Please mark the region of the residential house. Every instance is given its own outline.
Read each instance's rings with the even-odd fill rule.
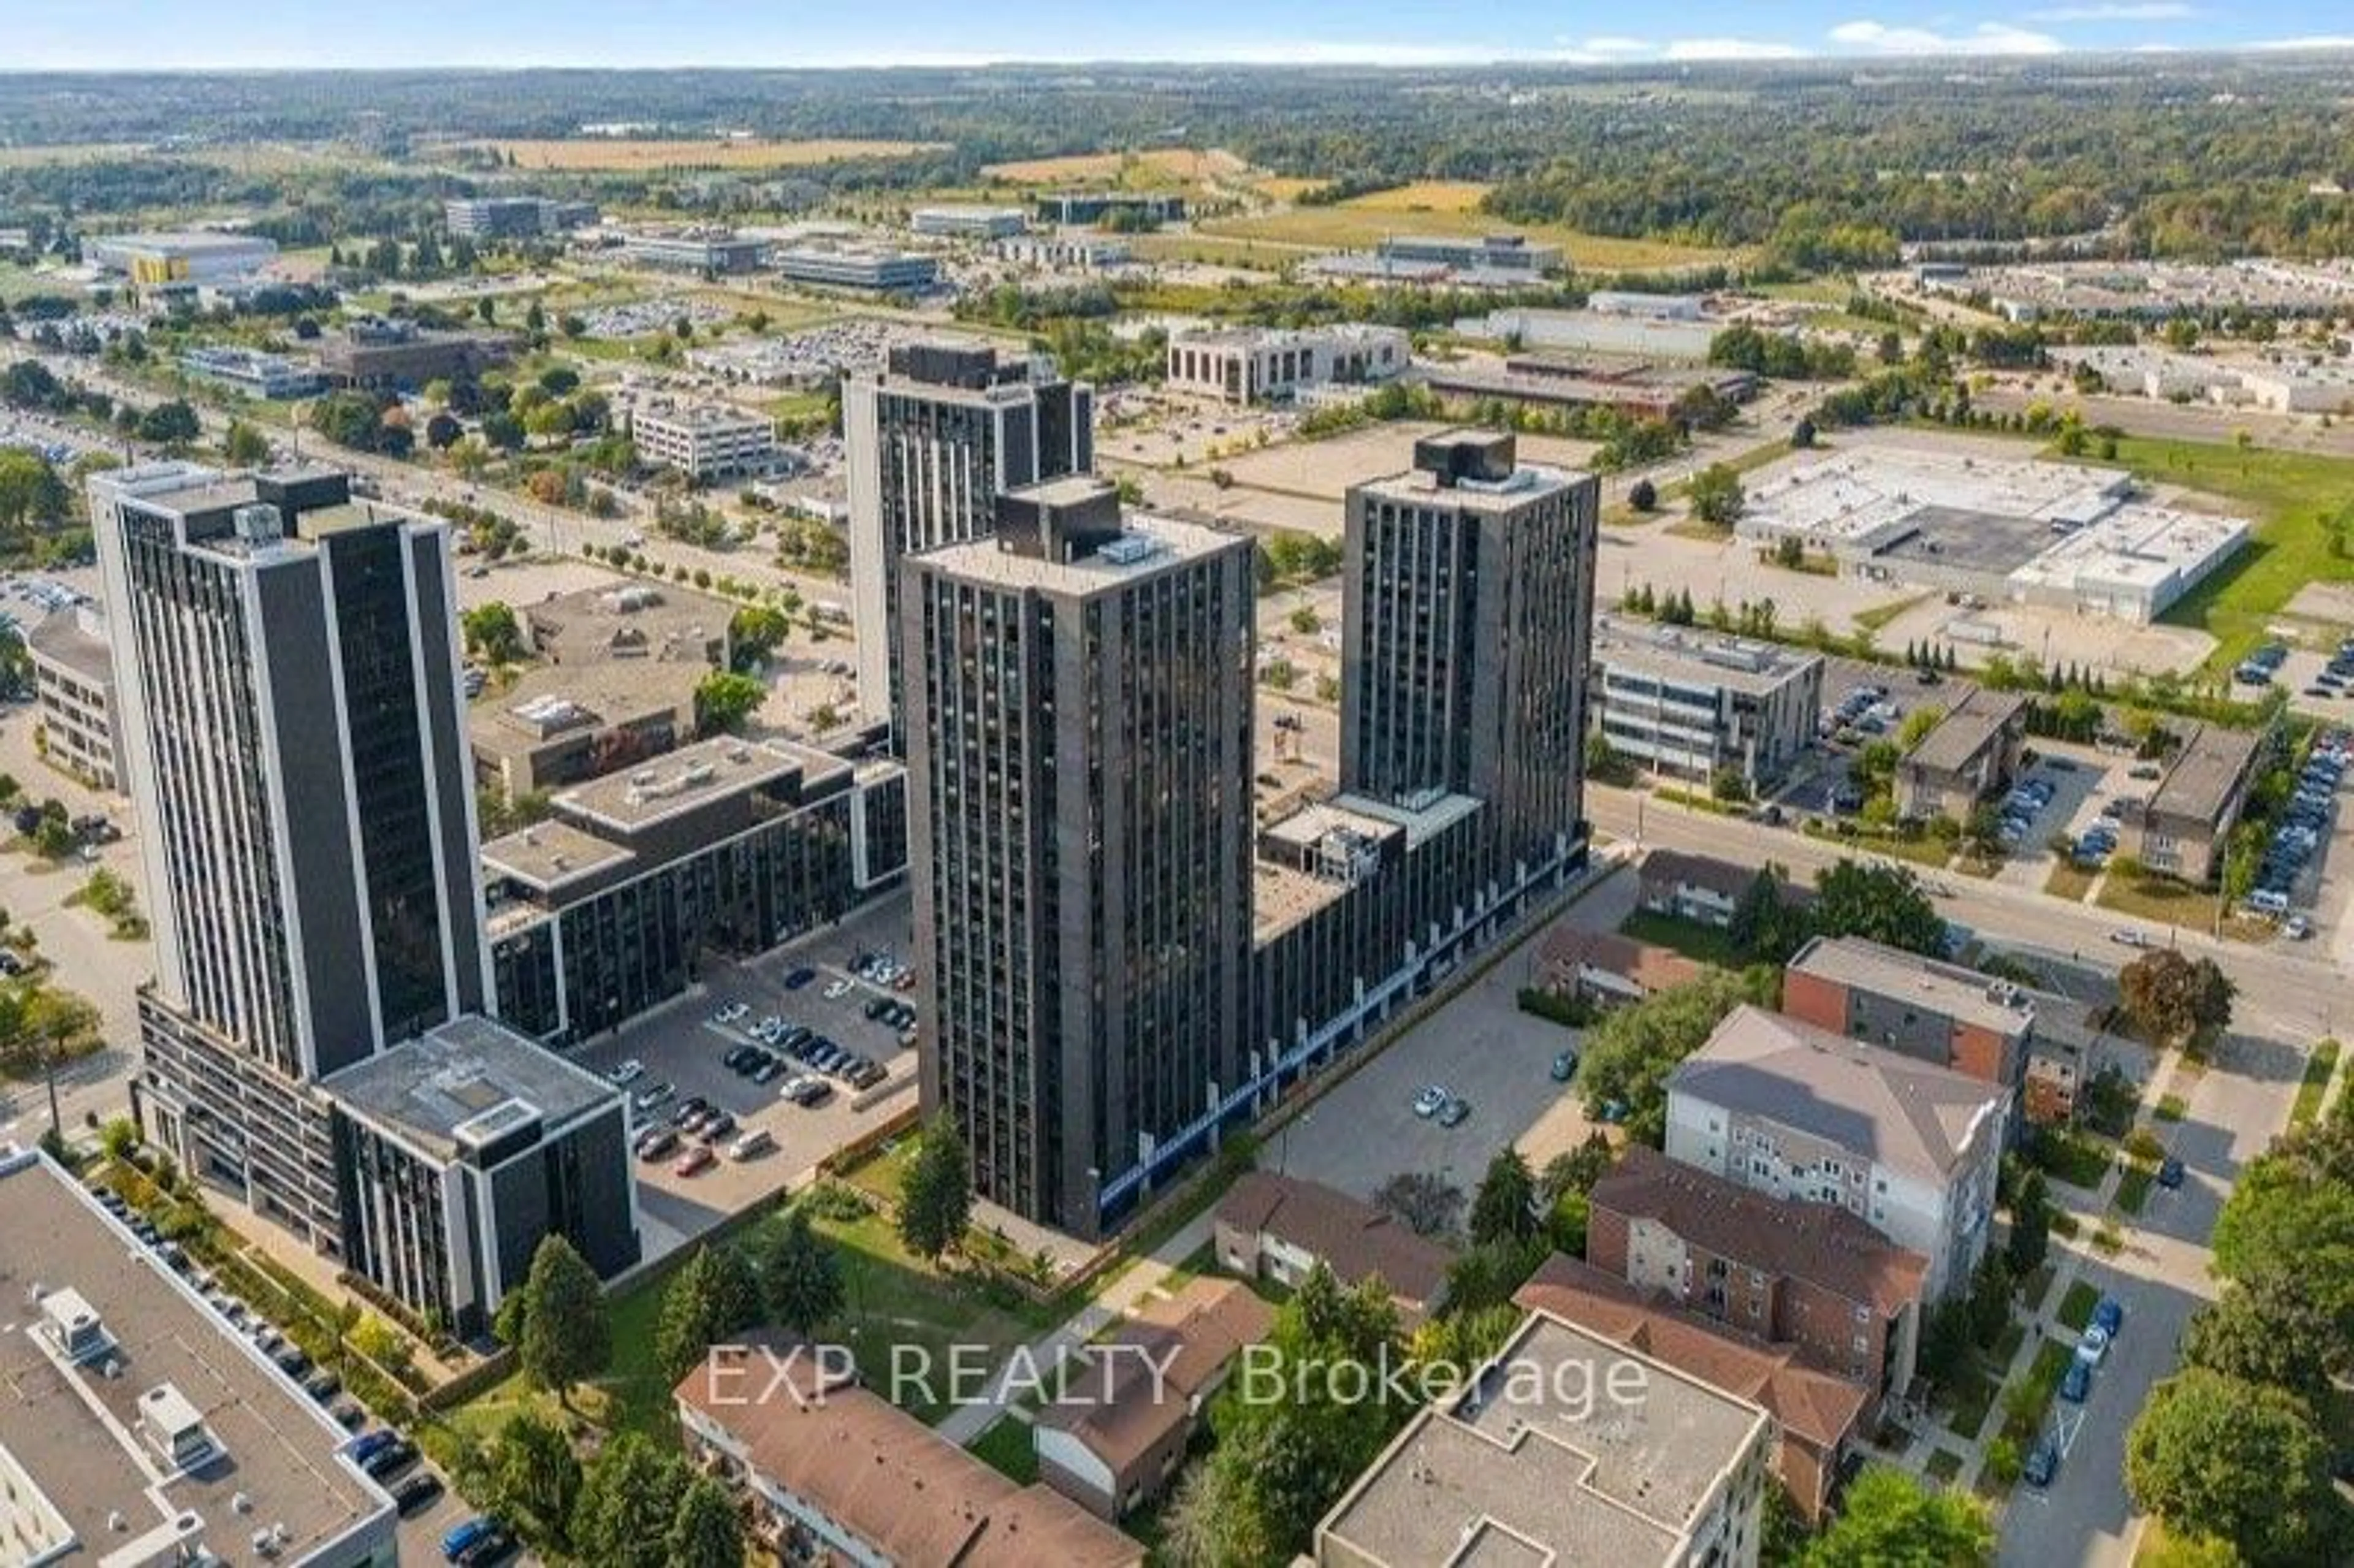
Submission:
[[[1296,1287],[1320,1260],[1344,1287],[1377,1275],[1386,1285],[1409,1328],[1438,1308],[1452,1255],[1445,1246],[1423,1237],[1376,1207],[1321,1183],[1255,1170],[1235,1182],[1214,1212],[1213,1238],[1216,1260],[1227,1271],[1248,1277],[1267,1277]]]

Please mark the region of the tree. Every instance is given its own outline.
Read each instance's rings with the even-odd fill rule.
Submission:
[[[255,427],[242,420],[231,420],[224,438],[223,450],[225,461],[235,467],[257,467],[268,461],[270,455],[270,444],[266,436]]]
[[[1655,511],[1658,505],[1657,488],[1649,478],[1638,478],[1629,488],[1628,497],[1629,506],[1638,513],[1648,514]]]
[[[663,1543],[669,1568],[741,1568],[746,1557],[742,1520],[726,1489],[716,1477],[697,1475],[684,1489]]]
[[[1907,867],[1868,863],[1844,859],[1819,873],[1812,918],[1816,929],[1824,935],[1861,937],[1914,953],[1933,956],[1943,954],[1946,927],[1915,874]]]
[[[608,1568],[667,1568],[670,1533],[689,1483],[685,1463],[677,1454],[659,1449],[641,1432],[624,1431],[609,1441],[587,1472],[574,1512],[571,1535],[578,1558]]]
[[[2354,1361],[2354,1354],[2327,1309],[2315,1297],[2310,1275],[2274,1272],[2246,1283],[2228,1282],[2216,1300],[2200,1308],[2190,1319],[2182,1344],[2183,1362],[2249,1383],[2275,1386],[2303,1399],[2329,1385],[2336,1363]]]
[[[1466,1201],[1462,1189],[1437,1174],[1426,1171],[1402,1171],[1391,1177],[1373,1195],[1374,1205],[1404,1224],[1417,1235],[1428,1237],[1451,1234],[1464,1212]]]
[[[1790,445],[1795,450],[1809,450],[1817,444],[1818,431],[1813,418],[1802,417],[1794,425],[1790,438]]]
[[[175,399],[154,406],[140,418],[138,433],[141,439],[153,443],[177,448],[194,443],[201,435],[201,424],[193,408],[185,399]]]
[[[768,1314],[774,1321],[805,1338],[841,1312],[844,1299],[844,1285],[837,1255],[832,1245],[816,1232],[802,1206],[790,1208],[773,1239],[764,1244],[758,1255],[760,1283]]]
[[[766,686],[751,676],[726,671],[716,671],[704,677],[695,689],[695,697],[698,730],[705,735],[739,732],[749,716],[762,705],[768,694]]]
[[[2288,1393],[2194,1366],[2157,1385],[2127,1435],[2125,1470],[2128,1491],[2136,1505],[2156,1515],[2172,1531],[2212,1535],[2232,1545],[2253,1568],[2318,1563],[2336,1504],[2327,1472],[2328,1446],[2304,1405]]]
[[[425,439],[429,447],[436,450],[448,450],[456,445],[464,435],[463,427],[460,420],[446,411],[436,411],[428,418],[425,428]]]
[[[461,612],[460,620],[464,646],[470,655],[481,657],[493,664],[511,663],[524,657],[525,649],[521,625],[512,608],[503,602],[492,601]]]
[[[1176,1568],[1231,1568],[1235,1564],[1270,1561],[1278,1557],[1262,1525],[1250,1474],[1245,1464],[1227,1459],[1222,1447],[1183,1471],[1163,1517],[1162,1550]]]
[[[2211,1239],[2216,1271],[2227,1279],[2252,1286],[2288,1277],[2298,1277],[2313,1304],[2337,1326],[2330,1341],[2337,1347],[2354,1347],[2354,1116],[2332,1116],[2291,1131],[2243,1169],[2217,1221]],[[2354,1367],[2338,1366],[2340,1374],[2354,1374]]]
[[[757,1322],[761,1315],[760,1289],[737,1250],[730,1245],[702,1245],[665,1286],[655,1337],[656,1361],[666,1383],[675,1384],[694,1368],[712,1345]]]
[[[1808,1546],[1799,1560],[1803,1568],[1964,1568],[1992,1563],[1996,1536],[1984,1505],[1968,1493],[1927,1488],[1906,1472],[1878,1464],[1868,1466],[1849,1488],[1840,1517]]]
[[[1738,900],[1731,916],[1727,935],[1734,951],[1745,961],[1776,964],[1787,962],[1808,936],[1806,916],[1791,906],[1782,866],[1770,863],[1759,869]]]
[[[61,519],[70,505],[70,493],[53,466],[39,453],[21,447],[0,448],[0,524],[17,528],[30,523]]]
[[[1472,1202],[1469,1229],[1475,1245],[1524,1241],[1536,1234],[1540,1227],[1534,1177],[1523,1155],[1509,1144],[1493,1155]]]
[[[773,605],[752,605],[737,609],[731,619],[729,630],[732,665],[738,671],[747,671],[765,661],[788,637],[790,623],[784,612]]]
[[[504,1425],[493,1445],[490,1461],[491,1487],[496,1508],[506,1517],[561,1550],[565,1547],[583,1485],[583,1472],[567,1436],[553,1424],[526,1410]]]
[[[2005,1251],[2013,1273],[2021,1277],[2031,1274],[2043,1261],[2047,1252],[2051,1222],[2051,1208],[2046,1180],[2041,1170],[2030,1170],[2022,1178],[2012,1201],[2010,1226]]]
[[[567,1408],[573,1385],[605,1370],[611,1358],[610,1327],[602,1288],[596,1276],[565,1236],[551,1233],[538,1244],[524,1288],[526,1298],[520,1345],[523,1372],[535,1386],[556,1393]]]
[[[1689,496],[1693,516],[1702,522],[1719,527],[1729,527],[1738,519],[1745,503],[1745,493],[1737,472],[1726,463],[1712,463],[1691,480]]]
[[[1576,1149],[1553,1156],[1536,1180],[1539,1200],[1550,1203],[1567,1193],[1588,1193],[1616,1162],[1616,1153],[1606,1135],[1597,1128]]]
[[[2120,1001],[2127,1015],[2150,1040],[2162,1045],[2186,1040],[2197,1029],[2204,986],[2196,963],[2179,950],[2171,948],[2148,949],[2126,965],[2119,974]]]
[[[952,1123],[941,1116],[926,1128],[905,1182],[898,1215],[899,1236],[915,1255],[933,1261],[960,1242],[969,1223],[973,1196],[966,1149]]]
[[[1586,1035],[1578,1077],[1588,1114],[1599,1117],[1611,1105],[1620,1107],[1630,1138],[1657,1146],[1664,1140],[1665,1080],[1675,1065],[1699,1047],[1734,1008],[1753,999],[1740,976],[1715,970],[1691,983],[1664,990],[1631,1005],[1610,1011]]]

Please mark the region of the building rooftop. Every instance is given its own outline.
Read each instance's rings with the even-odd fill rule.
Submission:
[[[25,637],[29,650],[37,658],[52,662],[90,683],[111,684],[113,679],[111,646],[107,639],[105,617],[95,607],[88,605],[51,611],[31,628]]]
[[[1975,688],[1953,707],[1903,760],[1910,767],[1950,774],[1963,771],[1994,745],[2006,728],[2019,719],[2027,705],[2024,696]]]
[[[1418,468],[1367,482],[1352,488],[1375,496],[1405,501],[1419,505],[1442,505],[1471,512],[1508,512],[1524,505],[1532,498],[1561,491],[1588,477],[1584,474],[1544,465],[1518,463],[1507,478],[1495,482],[1464,479],[1445,484],[1437,475]]]
[[[1754,883],[1761,868],[1662,847],[1648,851],[1638,867],[1639,881],[1648,885],[1690,886],[1708,891],[1726,900],[1737,901]],[[1794,906],[1811,903],[1814,890],[1787,878],[1780,880],[1784,905]]]
[[[1872,1398],[1867,1388],[1809,1362],[1798,1348],[1752,1338],[1693,1312],[1672,1308],[1658,1298],[1646,1300],[1633,1286],[1580,1260],[1555,1254],[1549,1257],[1514,1296],[1514,1304],[1526,1310],[1543,1313],[1649,1355],[1712,1387],[1758,1404],[1784,1427],[1824,1448],[1836,1447],[1852,1433]]]
[[[465,1013],[322,1079],[322,1086],[345,1108],[395,1131],[445,1161],[532,1120],[553,1128],[620,1097],[622,1091],[603,1078],[488,1018]]]
[[[274,253],[278,249],[275,242],[261,235],[208,230],[176,230],[135,232],[90,237],[93,245],[128,249],[140,249],[164,255],[196,256],[209,254],[242,254],[264,250]]]
[[[1683,1562],[1698,1510],[1764,1440],[1768,1418],[1762,1406],[1709,1386],[1662,1361],[1538,1311],[1453,1402],[1420,1413],[1318,1527],[1320,1557],[1328,1544],[1374,1568],[1426,1568],[1429,1564],[1591,1563],[1623,1568]],[[1607,1392],[1638,1391],[1633,1400]]]
[[[1813,975],[1880,996],[1916,1002],[1924,1008],[2003,1036],[2020,1035],[2032,1027],[2036,1019],[2035,992],[1961,966],[1852,937],[1819,937],[1810,940],[1787,965],[1790,971]]]
[[[1702,1049],[1678,1065],[1669,1077],[1669,1091],[1790,1128],[1935,1184],[1943,1184],[1983,1136],[1999,1136],[2009,1091],[1967,1075],[1745,1004],[1723,1021]]]
[[[1216,1221],[1247,1234],[1274,1234],[1324,1260],[1343,1287],[1377,1275],[1403,1302],[1434,1304],[1443,1291],[1452,1255],[1446,1247],[1416,1234],[1384,1212],[1332,1187],[1264,1171],[1246,1171],[1216,1205]]]
[[[1617,1166],[1596,1185],[1591,1195],[1594,1208],[1655,1222],[1714,1254],[1753,1268],[1815,1284],[1854,1302],[1870,1302],[1883,1318],[1919,1299],[1928,1266],[1926,1258],[1890,1243],[1860,1216],[1835,1203],[1791,1203],[1674,1160],[1645,1144],[1629,1144]]]
[[[2263,738],[2257,732],[2233,729],[2215,725],[2199,725],[2189,735],[2145,809],[2144,817],[2182,818],[2208,823],[2218,822],[2237,798],[2252,768]]]
[[[755,741],[723,736],[687,746],[642,766],[572,787],[554,796],[557,810],[593,828],[603,828],[625,836],[722,800],[798,774],[805,787],[821,777],[852,772],[849,764],[826,753],[779,740]]]
[[[1478,797],[1436,791],[1408,800],[1387,801],[1355,793],[1333,795],[1329,805],[1382,822],[1405,828],[1409,851],[1480,810],[1484,804]]]
[[[1630,938],[1613,931],[1592,931],[1559,922],[1542,937],[1535,956],[1540,970],[1566,978],[1567,972],[1585,967],[1618,976],[1651,992],[1698,980],[1708,972],[1705,967],[1670,948]]]
[[[1149,1303],[1108,1337],[1117,1351],[1107,1356],[1082,1350],[1085,1364],[1066,1375],[1061,1395],[1039,1411],[1040,1426],[1069,1433],[1116,1471],[1138,1461],[1170,1433],[1191,1420],[1193,1401],[1209,1388],[1243,1346],[1265,1340],[1273,1329],[1273,1309],[1248,1287],[1235,1280],[1197,1277],[1171,1297]]]
[[[876,1548],[889,1562],[922,1568],[1134,1568],[1143,1562],[1145,1548],[1040,1483],[1021,1486],[863,1386],[822,1377],[817,1357],[786,1358],[789,1342],[750,1343],[719,1347],[673,1391],[687,1423],[721,1428],[744,1452],[753,1471],[768,1476]],[[753,1398],[780,1374],[791,1388]]]
[[[525,670],[505,689],[486,694],[469,706],[470,738],[476,751],[501,758],[526,756],[561,738],[670,714],[683,716],[682,731],[692,726],[695,689],[709,669],[702,662],[656,657],[542,665]]]
[[[348,1437],[322,1409],[58,1167],[37,1152],[0,1152],[0,1290],[11,1305],[0,1328],[0,1478],[14,1495],[0,1513],[38,1516],[34,1534],[71,1537],[75,1563],[170,1561],[178,1546],[198,1546],[228,1563],[259,1564],[258,1534],[278,1560],[366,1560],[368,1542],[391,1549],[390,1499],[341,1454]],[[186,1464],[151,1444],[194,1418],[211,1448]],[[0,1548],[7,1562],[41,1561],[46,1552],[12,1534]]]
[[[939,548],[911,557],[926,567],[963,579],[1013,589],[1028,589],[1076,597],[1093,593],[1122,580],[1138,580],[1230,550],[1249,548],[1246,536],[1187,519],[1128,511],[1121,535],[1112,545],[1069,561],[1051,560],[1002,547],[997,539],[983,538]],[[1070,475],[1024,488],[1016,493],[1054,508],[1083,505],[1099,491],[1102,482],[1090,476]]]
[[[1707,631],[1653,625],[1606,615],[1596,620],[1593,646],[1594,661],[1612,667],[1758,694],[1769,694],[1822,661],[1820,654]]]
[[[520,883],[545,895],[585,878],[608,875],[635,860],[635,853],[559,819],[553,818],[483,843],[481,855],[487,870]]]
[[[608,588],[589,588],[556,596],[519,609],[537,651],[557,663],[578,663],[593,659],[672,660],[698,664],[715,664],[723,657],[734,610],[727,602],[676,586],[629,582]]]
[[[767,415],[729,404],[714,402],[684,404],[664,401],[646,401],[631,409],[630,418],[632,424],[660,425],[693,434],[737,433],[749,430],[774,431],[774,421]]]

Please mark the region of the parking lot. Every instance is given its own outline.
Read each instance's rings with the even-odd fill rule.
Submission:
[[[693,1138],[659,1159],[638,1161],[642,1240],[649,1259],[673,1252],[726,1216],[780,1191],[823,1158],[903,1107],[916,1082],[916,1053],[893,1029],[863,1014],[868,1001],[879,997],[911,1002],[912,993],[854,980],[848,965],[861,952],[907,953],[909,903],[898,895],[856,914],[841,925],[709,977],[704,985],[649,1017],[578,1049],[578,1058],[593,1070],[609,1074],[622,1062],[638,1061],[644,1070],[629,1086],[633,1097],[666,1083],[672,1094],[632,1119],[640,1128],[667,1121],[680,1103],[697,1097],[729,1112],[740,1131],[763,1128],[774,1139],[775,1148],[742,1162],[723,1157],[692,1175],[674,1170]],[[863,1094],[834,1079],[831,1097],[813,1107],[787,1103],[779,1092],[801,1067],[790,1063],[768,1085],[758,1084],[723,1065],[726,1053],[751,1041],[748,1028],[769,1016],[808,1028],[874,1060],[887,1074],[886,1082]],[[731,1003],[748,1010],[735,1024],[713,1022]],[[790,989],[785,980],[804,969],[813,971],[808,982]]]
[[[1575,1088],[1553,1080],[1554,1055],[1581,1044],[1578,1033],[1520,1011],[1515,994],[1526,978],[1527,943],[1504,957],[1469,988],[1426,1017],[1264,1142],[1258,1161],[1263,1167],[1312,1179],[1367,1199],[1393,1176],[1407,1171],[1437,1173],[1470,1195],[1496,1150],[1544,1123],[1545,1148],[1530,1151],[1533,1161],[1581,1141],[1588,1129],[1576,1105],[1557,1105]],[[1416,1109],[1416,1096],[1434,1084],[1469,1103],[1469,1116],[1452,1128]]]

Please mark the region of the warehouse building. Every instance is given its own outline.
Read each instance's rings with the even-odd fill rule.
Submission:
[[[1823,661],[1819,655],[1775,644],[1604,617],[1597,621],[1593,658],[1599,679],[1595,722],[1614,750],[1659,774],[1706,787],[1723,771],[1736,774],[1753,797],[1769,792],[1807,750],[1822,702]]]
[[[309,397],[325,388],[325,377],[315,366],[298,362],[285,356],[236,346],[213,345],[189,349],[180,356],[181,366],[194,376],[257,398],[279,400]]]
[[[276,241],[257,235],[196,230],[134,233],[90,238],[83,241],[83,260],[102,272],[125,277],[141,287],[214,283],[244,278],[271,266],[281,254]]]

